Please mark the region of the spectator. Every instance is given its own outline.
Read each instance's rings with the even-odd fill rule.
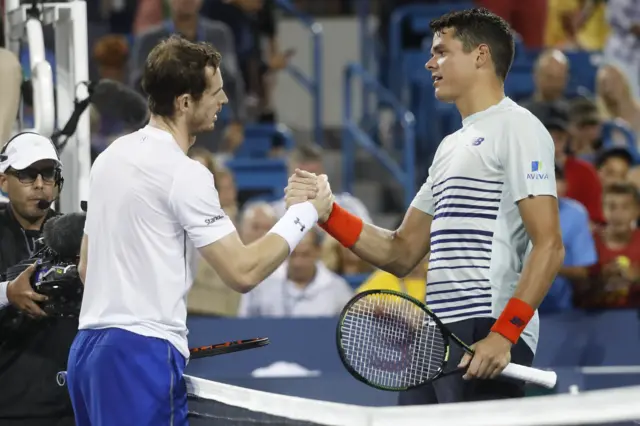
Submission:
[[[251,204],[245,208],[242,214],[242,218],[240,230],[240,236],[245,245],[249,244],[257,240],[263,236],[274,226],[278,219],[278,217],[274,209],[267,202],[257,202]]]
[[[428,255],[404,278],[397,277],[387,272],[380,270],[375,271],[361,286],[357,288],[356,293],[360,293],[365,291],[381,289],[398,291],[409,295],[417,299],[422,301],[426,300],[426,290],[427,284],[426,280],[428,267]],[[438,294],[437,288],[433,293]]]
[[[593,223],[603,223],[601,196],[601,185],[594,166],[575,157],[570,150],[569,143],[569,133],[568,112],[562,103],[555,102],[547,104],[535,104],[531,105],[532,112],[536,115],[549,131],[554,141],[555,147],[555,164],[562,169],[567,185],[566,196],[580,202],[587,210]]]
[[[524,45],[530,49],[541,49],[544,45],[544,35],[547,19],[547,0],[529,0],[525,1],[501,0],[476,0],[475,3],[480,6],[485,7],[494,13],[505,19],[518,34],[521,35]]]
[[[583,289],[588,282],[589,274],[589,268],[598,262],[593,238],[590,230],[588,213],[584,207],[579,203],[566,197],[566,183],[561,169],[556,166],[555,171],[561,229],[565,253],[564,263],[539,309],[542,313],[558,312],[573,308],[573,288]]]
[[[129,45],[126,37],[122,35],[111,34],[103,36],[96,41],[93,47],[93,58],[98,64],[99,79],[110,79],[125,83],[127,80],[127,64],[129,57]]]
[[[604,0],[548,0],[549,7],[545,41],[547,46],[562,49],[577,49],[591,51],[599,51],[604,48],[610,29],[606,21]]]
[[[640,0],[615,0],[607,2],[607,18],[612,30],[604,50],[605,61],[610,64],[618,66],[628,78],[634,99],[640,97]]]
[[[322,148],[314,144],[301,144],[296,146],[290,155],[288,161],[289,175],[293,174],[297,168],[316,174],[324,174],[323,155]],[[373,223],[368,210],[360,200],[349,193],[344,192],[342,193],[335,193],[336,202],[344,208],[357,215],[363,219],[366,223]],[[279,217],[285,214],[286,208],[285,200],[283,198],[273,203],[273,206]]]
[[[274,74],[287,66],[292,55],[292,51],[280,51],[277,35],[277,23],[275,15],[275,0],[210,0],[204,4],[202,12],[203,16],[223,22],[229,26],[234,34],[239,64],[248,93],[256,96],[258,100],[259,122],[276,122],[272,98],[275,85]],[[266,52],[262,49],[266,44]]]
[[[640,287],[638,283],[640,276],[640,230],[634,226],[640,211],[640,196],[637,189],[630,183],[618,183],[605,188],[603,196],[604,213],[606,218],[606,226],[594,233],[594,237],[598,256],[598,262],[592,269],[591,273],[593,280],[588,291],[580,295],[580,304],[585,307],[596,308],[640,307]]]
[[[361,259],[350,250],[341,245],[338,241],[326,234],[322,244],[322,261],[328,269],[337,274],[345,276],[368,274],[373,271],[374,267]]]
[[[602,186],[605,187],[615,184],[620,184],[628,181],[629,172],[633,164],[633,160],[632,156],[626,148],[620,147],[608,149],[600,153],[596,161],[596,166]]]
[[[571,103],[569,114],[570,149],[576,157],[592,164],[596,161],[596,152],[603,146],[602,133],[602,120],[596,104],[591,100],[582,98],[578,98]]]
[[[597,101],[600,113],[605,120],[620,120],[630,127],[635,133],[637,138],[640,134],[640,105],[633,93],[628,79],[620,69],[615,66],[609,65],[605,65],[598,70],[596,81],[596,87]]]
[[[553,102],[557,103],[559,102],[566,103],[564,95],[569,77],[569,63],[567,57],[559,50],[553,48],[542,53],[537,59],[534,65],[534,74],[535,92],[530,100],[523,102],[523,106],[528,109],[535,108],[537,104],[543,104]],[[569,108],[565,104],[564,108]]]
[[[214,21],[198,16],[203,0],[170,0],[171,19],[150,29],[146,32],[136,37],[132,50],[131,63],[131,85],[139,89],[143,67],[151,50],[163,39],[168,38],[172,33],[177,33],[192,41],[201,41],[211,43],[222,55],[221,69],[225,79],[225,90],[229,97],[229,106],[231,110],[231,123],[227,126],[224,138],[223,151],[232,152],[242,143],[244,136],[245,107],[244,98],[244,82],[239,76],[238,64],[236,55],[234,38],[228,26],[218,21]],[[216,140],[207,140],[206,145],[215,151]],[[205,140],[210,138],[203,135]],[[202,142],[202,135],[198,142]]]
[[[354,291],[344,279],[326,268],[320,260],[320,236],[318,232],[311,231],[303,239],[297,247],[291,254],[286,264],[286,276],[275,274],[268,278],[252,291],[242,296],[239,315],[243,317],[314,317],[337,316],[352,296]]]

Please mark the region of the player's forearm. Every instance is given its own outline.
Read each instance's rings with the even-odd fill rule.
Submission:
[[[380,269],[399,277],[405,276],[411,272],[420,259],[417,259],[404,249],[405,245],[402,240],[397,231],[386,230],[369,224],[365,224],[358,240],[351,250],[362,259]]]
[[[565,253],[563,244],[561,240],[553,239],[545,243],[535,245],[528,258],[524,266],[521,277],[513,297],[522,300],[536,310],[542,302],[554,280],[556,276],[562,267]]]
[[[286,240],[277,234],[270,233],[246,247],[245,253],[239,261],[237,279],[237,286],[236,290],[242,293],[249,292],[269,276],[285,261],[289,254],[290,248]]]

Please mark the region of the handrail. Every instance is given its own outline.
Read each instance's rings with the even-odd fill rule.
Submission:
[[[356,144],[364,149],[391,173],[393,177],[403,185],[405,205],[408,208],[415,194],[415,116],[403,106],[391,92],[383,86],[359,64],[349,62],[344,71],[344,77],[343,144],[343,169],[344,189],[351,192],[354,179]],[[359,127],[357,121],[353,119],[352,108],[352,83],[354,75],[360,77],[365,90],[369,90],[376,93],[378,97],[392,108],[403,129],[403,143],[402,167],[393,159],[364,132]]]
[[[323,114],[322,89],[323,45],[323,27],[310,16],[300,11],[288,0],[276,0],[277,6],[299,20],[310,32],[312,36],[312,43],[313,59],[311,76],[307,76],[297,67],[290,64],[287,68],[287,70],[295,80],[309,92],[312,98],[313,108],[313,131],[316,144],[323,144],[322,118]]]

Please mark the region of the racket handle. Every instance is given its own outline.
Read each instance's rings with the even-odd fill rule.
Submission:
[[[555,387],[557,380],[557,375],[555,372],[542,370],[517,364],[509,363],[501,373],[504,376],[525,381],[528,382],[551,389]]]

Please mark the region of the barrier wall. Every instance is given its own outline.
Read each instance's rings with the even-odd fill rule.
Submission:
[[[365,405],[394,405],[397,395],[372,389],[358,382],[347,374],[338,357],[335,342],[336,319],[215,319],[203,317],[189,317],[190,346],[196,346],[252,337],[270,337],[270,346],[254,350],[192,361],[187,368],[187,374],[204,378],[256,389],[296,396]],[[544,316],[541,320],[541,336],[534,365],[543,368],[552,368],[559,373],[558,392],[566,392],[572,384],[583,390],[640,384],[640,313],[634,309],[604,312],[574,312]],[[277,362],[295,363],[315,373],[317,377],[275,378],[253,378],[252,371],[269,366]],[[585,368],[601,366],[626,367],[622,368]]]

